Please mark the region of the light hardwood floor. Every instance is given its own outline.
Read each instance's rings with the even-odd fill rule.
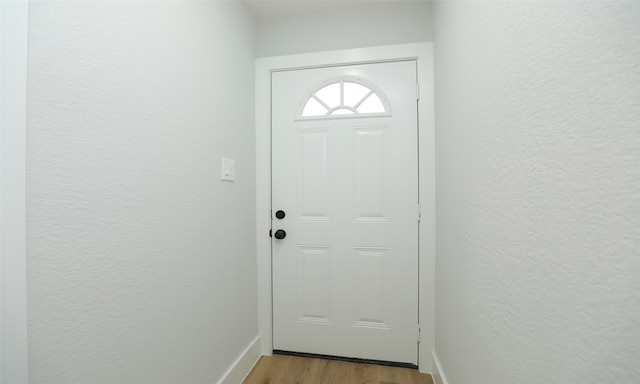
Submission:
[[[357,363],[301,357],[282,355],[275,355],[271,356],[263,356],[242,384],[434,384],[430,375],[420,373],[414,369],[403,368]]]

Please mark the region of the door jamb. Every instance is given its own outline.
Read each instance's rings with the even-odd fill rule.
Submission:
[[[271,226],[271,73],[278,71],[330,66],[416,59],[419,84],[418,92],[419,172],[419,200],[422,216],[419,225],[419,308],[420,340],[418,346],[418,365],[421,372],[431,373],[432,369],[432,353],[434,346],[435,312],[435,151],[433,81],[433,42],[397,45],[363,48],[260,58],[256,59],[255,109],[256,127],[256,221],[258,312],[258,325],[262,355],[272,355],[272,297],[271,240],[269,233]]]

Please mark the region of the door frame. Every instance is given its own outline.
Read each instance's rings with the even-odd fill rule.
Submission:
[[[256,59],[255,88],[256,150],[256,227],[257,261],[258,315],[258,327],[262,355],[272,355],[272,263],[270,230],[271,226],[271,73],[279,71],[415,59],[417,63],[417,74],[419,83],[418,124],[419,139],[418,156],[419,199],[422,217],[419,226],[419,280],[418,284],[420,337],[418,348],[418,364],[420,372],[431,373],[433,359],[435,319],[434,313],[435,303],[435,145],[434,119],[433,42],[406,44],[352,49],[260,58]]]
[[[28,384],[27,300],[26,243],[26,175],[25,171],[26,157],[27,77],[29,0],[20,0],[16,1],[0,1],[0,48],[1,54],[0,69],[0,256],[0,383]]]

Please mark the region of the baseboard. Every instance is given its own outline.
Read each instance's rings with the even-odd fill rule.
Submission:
[[[238,357],[227,371],[218,382],[218,384],[241,384],[250,372],[260,357],[260,347],[259,336],[258,335],[245,349]]]
[[[433,371],[432,375],[434,383],[437,384],[448,384],[448,382],[445,375],[439,360],[435,351],[431,354],[433,355]]]

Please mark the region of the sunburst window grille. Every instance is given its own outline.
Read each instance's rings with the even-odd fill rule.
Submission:
[[[385,116],[391,115],[390,105],[386,97],[378,87],[362,78],[352,77],[343,77],[338,79],[332,79],[323,82],[304,97],[302,102],[298,106],[296,116],[299,119],[343,118],[356,117]]]

